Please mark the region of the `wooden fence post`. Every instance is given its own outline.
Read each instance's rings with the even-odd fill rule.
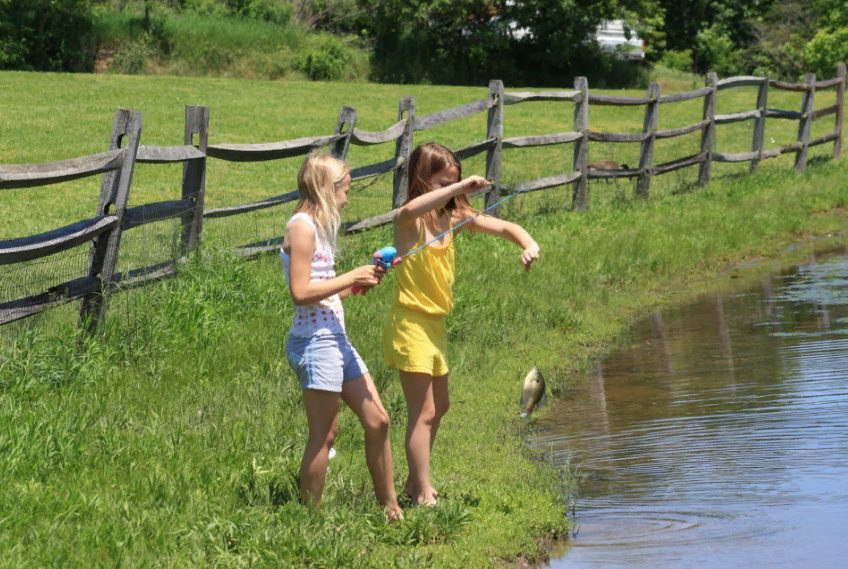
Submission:
[[[810,89],[803,93],[801,111],[802,116],[799,122],[798,137],[798,142],[802,142],[802,149],[796,153],[795,167],[796,171],[801,172],[806,169],[807,155],[812,117],[814,106],[814,99],[816,75],[812,73],[805,74],[805,84],[810,85]]]
[[[115,116],[109,142],[109,150],[120,149],[122,143],[126,141],[126,151],[122,165],[116,170],[105,173],[101,185],[101,192],[96,212],[97,217],[112,215],[117,216],[117,223],[112,229],[97,236],[91,243],[87,271],[87,277],[99,278],[100,285],[99,290],[89,293],[82,297],[80,305],[80,324],[86,333],[92,334],[101,329],[105,315],[112,286],[112,279],[116,269],[125,210],[131,185],[142,126],[142,114],[135,111],[120,108]],[[111,206],[115,206],[115,213],[110,212]]]
[[[582,173],[580,177],[574,181],[572,206],[574,211],[583,211],[586,207],[587,166],[589,135],[588,131],[589,127],[588,121],[589,103],[588,82],[587,77],[575,77],[574,84],[574,89],[581,92],[579,101],[575,100],[574,111],[574,131],[584,135],[574,143],[573,171]]]
[[[655,139],[655,135],[658,123],[659,97],[661,93],[661,85],[657,82],[652,82],[649,86],[647,95],[651,100],[645,107],[645,113],[643,125],[643,133],[648,134],[648,138],[641,143],[640,160],[639,164],[640,174],[637,182],[636,195],[646,200],[648,197],[653,164],[653,158]]]
[[[756,172],[758,165],[762,158],[768,94],[769,88],[770,74],[766,74],[763,83],[759,86],[758,91],[756,107],[759,111],[759,116],[755,119],[752,142],[752,152],[758,152],[758,157],[752,160],[750,166],[750,173],[752,174]]]
[[[705,86],[710,88],[710,92],[705,95],[703,111],[703,120],[709,120],[709,124],[702,130],[701,153],[706,153],[706,159],[700,164],[698,183],[701,185],[708,185],[710,180],[712,157],[715,134],[715,118],[717,87],[717,75],[713,72],[709,72],[706,76]]]
[[[334,142],[331,146],[330,151],[330,155],[340,160],[345,160],[349,147],[351,137],[356,123],[357,115],[357,111],[354,107],[343,106],[340,112],[336,127],[333,134],[345,134],[345,137]]]
[[[403,158],[404,162],[394,171],[393,180],[393,190],[392,209],[398,208],[406,201],[408,194],[409,172],[409,158],[412,152],[415,114],[415,102],[413,96],[403,96],[399,104],[398,121],[402,120],[406,112],[407,123],[403,133],[397,140],[395,158]]]
[[[194,208],[184,213],[181,219],[182,227],[180,256],[184,257],[189,252],[197,250],[201,237],[204,208],[206,157],[186,161],[183,163],[182,200],[191,200],[194,204]],[[184,144],[188,146],[195,146],[205,155],[208,143],[209,107],[187,105],[185,111],[185,121]],[[197,141],[193,140],[196,133]]]
[[[488,110],[487,133],[487,139],[495,139],[491,147],[487,150],[486,159],[486,179],[492,182],[492,189],[485,196],[485,208],[490,207],[500,199],[501,183],[501,171],[503,128],[503,114],[504,86],[502,80],[491,80],[489,84],[489,96],[493,101],[494,106]],[[488,212],[495,217],[500,217],[500,205]]]
[[[837,86],[837,92],[836,101],[837,109],[835,123],[835,130],[837,137],[834,143],[833,159],[841,157],[841,150],[843,134],[844,103],[846,86],[846,66],[844,62],[837,65],[837,76],[843,79]]]

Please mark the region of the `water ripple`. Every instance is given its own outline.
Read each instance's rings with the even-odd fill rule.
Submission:
[[[527,441],[551,454],[555,462],[577,464],[586,477],[576,509],[577,537],[570,540],[555,567],[681,567],[770,565],[836,567],[848,553],[843,513],[848,507],[848,340],[848,257],[803,266],[765,279],[754,289],[710,298],[656,314],[637,325],[632,346],[609,355],[580,389],[553,404]]]

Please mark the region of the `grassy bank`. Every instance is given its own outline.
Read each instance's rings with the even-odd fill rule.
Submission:
[[[173,280],[117,296],[105,337],[77,352],[72,307],[0,329],[0,468],[5,485],[0,497],[0,558],[5,566],[81,565],[360,566],[484,567],[519,558],[544,556],[538,539],[568,532],[565,503],[570,473],[554,471],[525,448],[518,434],[528,426],[516,418],[521,376],[536,362],[554,391],[567,398],[568,385],[595,355],[624,336],[633,317],[696,288],[724,283],[721,271],[746,259],[776,255],[792,242],[846,230],[845,162],[826,160],[827,149],[817,148],[806,174],[795,174],[789,156],[764,163],[756,176],[742,175],[743,166],[715,164],[710,187],[697,188],[691,170],[653,179],[650,200],[633,201],[629,184],[592,183],[590,211],[570,213],[570,187],[518,197],[506,203],[503,216],[523,224],[542,246],[542,259],[525,275],[514,246],[482,235],[458,238],[456,308],[449,320],[452,403],[433,455],[433,483],[445,497],[434,510],[407,510],[407,521],[387,527],[371,496],[360,431],[351,413],[343,411],[322,516],[317,518],[295,502],[292,480],[307,432],[298,390],[284,359],[283,341],[292,310],[275,257],[249,262],[215,254],[211,245],[231,238],[221,225],[208,224],[209,246]],[[399,95],[415,94],[420,115],[482,98],[484,89],[374,85],[356,89],[339,84],[243,82],[226,80],[47,75],[7,73],[0,80],[19,96],[0,100],[0,164],[53,160],[103,151],[115,106],[144,111],[144,144],[176,144],[181,141],[183,104],[210,104],[212,111],[211,142],[265,142],[329,132],[342,103],[359,108],[359,129],[380,130],[394,123]],[[351,339],[368,362],[390,416],[397,486],[404,480],[403,437],[405,406],[396,375],[381,364],[380,331],[391,297],[391,274],[383,286],[345,305]],[[46,230],[93,214],[99,183],[77,181],[45,188],[3,191],[0,239]],[[210,162],[207,184],[211,206],[247,201],[291,190],[298,160],[250,165]],[[544,103],[507,107],[505,136],[570,131],[571,106]],[[506,153],[504,178],[513,183],[570,169],[570,146]],[[171,199],[178,193],[180,169],[151,165],[137,170],[131,202]],[[354,190],[346,218],[353,219],[387,210],[390,179]],[[353,267],[391,239],[389,227],[343,239],[342,270]],[[457,148],[483,138],[486,118],[476,117],[421,135]],[[593,131],[641,130],[641,110],[603,107],[589,116]],[[699,120],[699,102],[661,108],[660,128],[673,128]],[[750,145],[750,125],[719,129],[720,151],[743,151]],[[613,158],[626,163],[638,155],[638,145],[595,145],[590,159]],[[688,154],[699,141],[661,141],[654,160],[662,161]],[[746,90],[719,97],[719,113],[750,108],[756,94]],[[767,147],[792,141],[794,124],[772,121],[766,131]],[[350,162],[357,166],[390,156],[393,148],[351,149]],[[242,244],[251,224],[284,220],[290,210],[279,208],[242,222]],[[769,107],[797,108],[799,96],[774,96]],[[481,157],[465,164],[466,172],[483,172]],[[816,106],[831,104],[823,92]]]
[[[103,12],[96,15],[94,32],[97,44],[96,71],[140,75],[160,75],[198,77],[235,77],[243,79],[365,81],[369,72],[368,53],[355,40],[329,34],[308,31],[294,21],[282,25],[258,20],[184,14],[165,13],[152,17],[149,34],[145,32],[143,15],[126,12]]]

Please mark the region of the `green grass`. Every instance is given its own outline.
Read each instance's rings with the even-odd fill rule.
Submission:
[[[361,81],[368,76],[368,53],[352,39],[336,37],[326,33],[310,32],[295,23],[280,25],[254,20],[208,16],[164,14],[153,17],[150,34],[145,33],[142,15],[123,12],[106,12],[98,15],[95,24],[100,53],[98,71],[133,74],[205,77],[235,77],[243,79],[277,80],[282,79],[299,80],[316,77],[314,72],[304,68],[301,60],[310,54],[321,54],[330,45],[342,47],[331,58],[342,59],[346,65],[332,75],[318,74],[317,78],[333,77],[340,80]]]
[[[0,164],[58,160],[104,151],[116,107],[132,108],[144,113],[143,144],[181,145],[185,104],[210,105],[210,144],[270,142],[331,133],[343,104],[358,109],[357,127],[364,130],[382,130],[396,122],[399,97],[413,94],[419,116],[487,97],[487,88],[295,82],[246,81],[230,79],[7,73],[0,75],[6,96],[0,103]],[[240,204],[293,190],[299,159],[246,164],[210,160],[207,171],[207,207]],[[0,238],[50,229],[93,214],[99,184],[84,180],[45,188],[4,191],[6,203],[28,203],[42,195],[62,196],[62,207],[43,208],[36,217],[25,215],[25,208],[0,219]],[[504,135],[508,137],[572,131],[572,103],[542,103],[506,106]],[[571,170],[572,145],[505,151],[502,170],[504,182],[512,183]],[[172,199],[179,195],[180,166],[138,165],[129,202],[136,204]],[[455,149],[486,138],[486,113],[414,134],[416,143],[435,139]],[[591,107],[589,128],[601,132],[636,132],[642,129],[643,111],[640,107]],[[391,180],[387,176],[357,196],[346,215],[350,220],[389,210]],[[752,121],[717,126],[716,151],[737,152],[750,150]],[[660,106],[659,128],[681,127],[701,120],[701,100]],[[698,152],[700,148],[699,132],[681,137],[657,141],[654,159],[656,164]],[[609,159],[638,165],[639,144],[592,143],[588,160]],[[653,178],[652,199],[660,200],[697,179],[696,167]],[[757,97],[754,87],[720,91],[717,112],[726,113],[752,109]],[[764,147],[772,148],[795,141],[797,122],[782,120],[767,121]],[[351,146],[347,162],[354,168],[389,158],[395,153],[393,144],[367,148]],[[631,183],[590,182],[590,202],[599,205],[621,198],[622,189],[631,197]],[[771,91],[769,108],[800,109],[800,94]],[[714,177],[748,172],[748,164],[713,164]],[[793,154],[762,162],[761,168],[785,169],[793,163]],[[832,117],[813,122],[812,139],[833,130]],[[834,90],[816,93],[816,109],[834,104]],[[484,156],[477,156],[464,164],[466,172],[484,172]],[[826,145],[810,150],[811,158],[830,155],[832,146]],[[693,88],[687,79],[671,83],[678,91]],[[558,196],[568,206],[567,189],[547,193]],[[276,209],[261,215],[281,216]],[[629,95],[641,95],[641,91],[620,91]],[[507,91],[526,88],[507,85]]]
[[[172,280],[115,296],[104,336],[79,350],[72,305],[0,329],[0,564],[11,566],[80,565],[162,565],[378,567],[392,566],[485,567],[518,557],[544,557],[539,538],[568,532],[567,501],[578,473],[550,469],[542,451],[527,450],[518,433],[534,427],[516,419],[521,378],[535,362],[544,371],[550,390],[563,397],[593,357],[625,337],[631,320],[654,307],[730,281],[722,272],[744,260],[779,255],[790,243],[846,231],[845,162],[826,159],[830,147],[814,149],[807,173],[794,173],[791,156],[764,162],[756,176],[741,175],[747,166],[713,164],[713,182],[705,189],[692,185],[696,171],[654,177],[649,201],[634,201],[630,184],[591,183],[589,211],[570,213],[570,187],[520,196],[504,204],[503,215],[525,226],[541,245],[542,259],[526,275],[513,245],[482,235],[458,238],[456,307],[449,320],[452,404],[433,454],[432,477],[444,498],[435,510],[408,510],[405,523],[386,525],[371,493],[360,428],[352,414],[343,410],[321,518],[296,503],[294,482],[307,430],[298,387],[285,361],[283,345],[292,310],[277,258],[241,261],[215,251],[214,245],[243,243],[255,237],[254,225],[284,222],[291,207],[268,210],[231,228],[208,222],[206,247]],[[484,88],[248,82],[232,80],[2,73],[4,91],[18,96],[0,99],[0,164],[57,160],[104,150],[115,107],[132,107],[144,112],[143,144],[180,144],[184,103],[211,105],[210,142],[269,142],[330,132],[342,103],[359,108],[359,129],[380,130],[395,122],[399,95],[414,94],[420,115],[483,98]],[[396,486],[407,476],[402,446],[406,407],[395,373],[382,365],[380,337],[393,279],[390,274],[383,286],[345,303],[351,340],[367,361],[391,418]],[[24,190],[4,190],[0,239],[41,231],[93,215],[100,183],[90,180]],[[299,160],[243,165],[211,160],[207,177],[210,207],[244,202],[292,190]],[[505,136],[571,131],[571,104],[533,103],[506,107]],[[505,153],[504,179],[512,183],[571,169],[571,146]],[[139,166],[130,201],[135,204],[178,196],[181,171],[177,167]],[[415,135],[417,142],[436,140],[456,148],[484,138],[485,115]],[[344,238],[340,270],[353,268],[391,240],[389,227]],[[346,220],[387,211],[391,180],[383,181],[353,193]],[[641,130],[641,109],[592,108],[592,130]],[[700,102],[661,107],[660,128],[682,126],[700,119]],[[719,128],[719,151],[748,150],[751,124]],[[752,89],[719,93],[719,113],[750,108],[756,96]],[[590,159],[633,160],[639,145],[593,145]],[[663,141],[654,158],[663,162],[695,151],[699,140]],[[350,148],[353,167],[392,156],[393,144],[374,149]],[[765,135],[782,145],[795,139],[795,123],[770,121]],[[121,262],[140,263],[147,245],[165,234],[153,232],[136,239]],[[801,97],[773,94],[770,108],[797,108]],[[465,163],[465,172],[483,172],[482,157]],[[832,104],[824,92],[817,95],[817,107]],[[813,129],[833,126],[826,118]]]

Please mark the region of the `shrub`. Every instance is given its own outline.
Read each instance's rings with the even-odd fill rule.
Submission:
[[[828,78],[834,76],[836,65],[841,62],[848,62],[848,27],[820,30],[806,46],[804,50],[804,57],[809,71],[816,73],[818,78]]]
[[[740,52],[728,33],[717,24],[697,32],[696,40],[699,52],[708,63],[707,68],[721,76],[727,77],[741,73],[741,59]]]
[[[648,66],[640,62],[625,59],[621,59],[614,54],[601,52],[596,46],[591,46],[579,59],[579,63],[571,67],[570,72],[575,76],[585,76],[592,87],[606,89],[616,89],[627,88],[644,89],[648,87],[650,80]]]
[[[129,43],[116,53],[111,70],[118,73],[130,75],[144,74],[147,61],[155,55],[156,51],[153,39],[148,35],[144,34]]]
[[[692,71],[693,63],[692,51],[690,50],[677,51],[673,50],[668,50],[663,55],[659,63],[670,69],[678,71]]]
[[[296,68],[304,73],[312,80],[319,80],[338,81],[345,78],[347,68],[352,59],[347,50],[346,46],[338,39],[327,35],[318,49],[311,49],[297,58]]]
[[[293,19],[295,12],[294,3],[271,0],[230,0],[229,4],[233,6],[235,12],[242,17],[271,23],[283,26],[288,25]]]

